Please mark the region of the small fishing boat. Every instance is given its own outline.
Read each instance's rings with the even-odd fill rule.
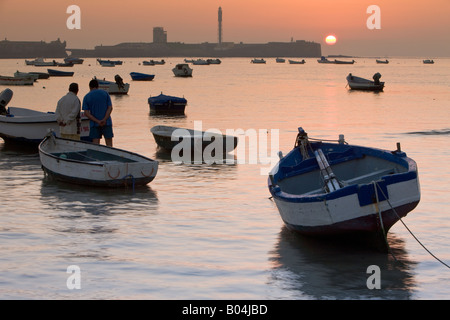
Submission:
[[[56,61],[54,60],[50,62],[46,61],[42,58],[37,58],[34,60],[25,60],[26,65],[41,66],[56,66]]]
[[[210,64],[207,60],[203,59],[196,59],[198,60],[193,60],[192,64],[195,65],[208,65]]]
[[[151,66],[158,65],[163,65],[165,64],[165,60],[163,59],[159,61],[155,60],[143,61],[143,65]]]
[[[5,142],[22,143],[36,146],[39,143],[44,139],[49,130],[53,130],[59,137],[59,126],[57,122],[57,118],[55,112],[43,112],[25,108],[17,107],[6,107],[12,98],[13,93],[10,89],[6,89],[0,93],[0,116],[0,136]],[[89,119],[82,115],[81,122],[81,139],[85,140],[89,140]]]
[[[172,150],[177,144],[186,139],[190,140],[191,151],[195,152],[197,150],[203,152],[206,147],[218,139],[222,145],[222,150],[223,154],[227,154],[235,149],[238,143],[238,137],[220,134],[212,132],[204,131],[161,125],[158,125],[151,128],[151,132],[158,146],[166,150]]]
[[[100,65],[103,67],[114,67],[117,65],[112,62],[108,61],[103,61],[105,62],[101,62]]]
[[[178,77],[192,77],[192,75],[193,69],[190,68],[188,64],[183,63],[181,64],[177,64],[172,70],[175,76]]]
[[[94,77],[98,82],[99,86],[99,90],[100,89],[107,91],[109,94],[114,95],[124,95],[128,94],[129,89],[130,85],[127,83],[123,83],[123,79],[118,75],[115,76],[115,81],[111,81],[103,79],[103,80],[98,79]]]
[[[285,63],[285,59],[283,58],[276,58],[276,62],[279,63]]]
[[[334,62],[336,64],[354,64],[355,62],[355,60],[349,61],[339,60],[335,59]]]
[[[70,77],[74,75],[74,72],[64,71],[57,70],[53,69],[47,69],[48,74],[52,77],[52,76],[63,77]]]
[[[156,60],[150,60],[150,62],[152,62],[156,65],[163,65],[165,64],[165,60],[163,59],[159,60],[160,61]]]
[[[434,60],[427,59],[422,61],[424,62],[422,63],[427,64],[434,64]]]
[[[107,60],[97,59],[97,61],[100,65],[104,66],[117,65],[122,65],[123,63],[123,61],[119,60]]]
[[[376,59],[376,63],[379,64],[388,64],[389,62],[389,60],[385,59],[387,60],[382,60]]]
[[[33,79],[34,82],[38,80],[39,76],[37,74],[33,74],[29,73],[16,71],[14,74],[14,77],[19,78],[29,78]]]
[[[258,64],[264,64],[266,63],[265,59],[262,58],[260,59],[255,58],[251,60],[251,63]]]
[[[38,76],[38,79],[47,79],[51,76],[47,73],[43,72],[29,72],[29,74],[33,74]]]
[[[153,114],[184,114],[186,105],[187,105],[187,101],[183,96],[183,98],[172,96],[165,95],[161,93],[160,95],[153,97],[149,97],[148,100],[150,111]]]
[[[142,73],[135,72],[131,72],[130,75],[132,79],[132,80],[137,81],[150,81],[154,79],[155,75],[146,74]]]
[[[318,63],[327,64],[332,64],[336,62],[334,61],[329,60],[324,56],[322,56],[320,60],[319,58],[317,61]]]
[[[0,74],[0,85],[10,86],[27,85],[33,85],[34,83],[34,79],[30,77],[21,77],[13,76],[15,77],[7,76],[1,76]]]
[[[70,57],[67,57],[63,60],[67,63],[78,64],[82,64],[84,61],[84,59],[68,56]]]
[[[350,73],[346,78],[348,83],[347,85],[353,90],[379,91],[383,91],[384,86],[385,82],[381,82],[378,80],[382,77],[380,73],[376,73],[373,77],[374,81],[373,81],[359,77],[354,76]]]
[[[269,174],[268,187],[282,219],[288,228],[305,235],[324,237],[342,236],[356,242],[358,235],[383,250],[387,249],[386,235],[390,228],[399,220],[416,207],[420,200],[420,190],[416,163],[403,152],[397,143],[397,150],[393,151],[347,144],[341,134],[337,142],[325,142],[307,137],[307,134],[300,126],[293,150],[283,157],[280,153],[280,160]]]
[[[71,62],[58,62],[57,61],[56,66],[61,67],[72,67],[75,65]]]
[[[221,64],[221,60],[217,58],[215,59],[207,59],[207,62],[210,64]]]
[[[288,60],[289,62],[289,64],[305,64],[305,60],[303,59],[300,61],[292,60]]]
[[[154,179],[157,173],[158,167],[158,162],[138,154],[120,149],[87,142],[59,138],[50,133],[39,145],[39,155],[43,170],[47,175],[60,181],[96,187],[118,187],[139,186],[146,185]]]

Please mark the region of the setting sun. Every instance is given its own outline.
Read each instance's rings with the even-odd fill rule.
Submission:
[[[337,40],[335,36],[331,35],[328,35],[325,40],[325,42],[329,45],[333,45],[335,44]]]

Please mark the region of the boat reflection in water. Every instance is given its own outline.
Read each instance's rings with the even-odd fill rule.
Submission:
[[[401,300],[413,298],[413,290],[416,285],[414,277],[414,269],[416,262],[411,261],[405,249],[405,242],[391,233],[388,237],[393,256],[380,253],[375,253],[362,245],[358,248],[354,243],[350,245],[344,241],[331,243],[321,239],[306,237],[300,235],[283,226],[279,234],[278,242],[271,254],[270,260],[272,264],[272,283],[285,291],[289,299],[390,299]],[[380,289],[369,289],[367,285],[373,273],[367,271],[369,266],[376,266],[380,268]]]

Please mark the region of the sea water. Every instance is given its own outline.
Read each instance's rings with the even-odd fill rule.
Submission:
[[[252,64],[249,58],[223,58],[221,65],[193,66],[193,78],[176,78],[171,70],[183,58],[165,58],[166,65],[142,66],[143,58],[125,58],[122,66],[103,68],[91,57],[69,69],[75,76],[42,80],[29,87],[11,87],[15,94],[9,105],[44,111],[54,111],[59,98],[65,95],[71,81],[80,84],[80,100],[88,91],[88,83],[94,77],[113,81],[117,73],[131,86],[128,95],[112,97],[113,108],[114,146],[141,154],[160,161],[156,179],[144,188],[116,190],[97,189],[55,182],[45,178],[36,150],[9,147],[0,142],[0,171],[2,194],[0,205],[0,299],[388,299],[450,299],[449,269],[430,255],[399,221],[388,233],[391,254],[374,252],[356,244],[351,246],[304,238],[286,229],[267,188],[267,176],[262,171],[271,167],[258,156],[260,151],[270,152],[271,141],[263,133],[277,132],[277,148],[285,154],[292,149],[298,127],[303,127],[310,137],[336,140],[342,133],[348,143],[391,150],[400,142],[402,150],[417,162],[421,189],[421,202],[403,221],[420,242],[443,262],[450,263],[449,183],[450,141],[450,59],[435,58],[435,65],[424,65],[421,58],[391,58],[388,65],[375,64],[375,58],[357,58],[354,65],[335,65],[319,64],[312,57],[303,65],[276,62],[269,57],[266,64]],[[200,121],[203,129],[255,131],[259,142],[266,138],[268,149],[248,142],[242,135],[238,144],[244,143],[248,157],[242,161],[220,164],[179,164],[171,161],[171,156],[158,149],[150,130],[155,124],[191,128]],[[147,98],[162,93],[186,98],[188,102],[184,116],[150,116]],[[346,85],[347,73],[370,79],[377,72],[381,73],[386,89],[380,93],[351,91]],[[12,75],[16,70],[46,72],[45,68],[26,66],[23,59],[0,60],[0,75]],[[149,82],[131,81],[130,72],[155,74],[154,80]],[[380,288],[370,287],[371,265],[379,268]],[[250,163],[250,155],[256,155],[258,161]]]

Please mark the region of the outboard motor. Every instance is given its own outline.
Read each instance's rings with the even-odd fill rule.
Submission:
[[[381,78],[381,74],[380,73],[376,73],[375,75],[374,73],[373,80],[374,78],[374,83],[377,85],[381,84],[380,83],[379,79]]]
[[[114,80],[115,78],[115,81],[119,88],[124,88],[124,86],[123,79],[119,76],[121,75],[115,75]]]
[[[6,109],[6,105],[9,103],[12,98],[13,94],[13,91],[8,88],[7,88],[0,93],[0,114],[2,115],[6,115],[7,113]]]

